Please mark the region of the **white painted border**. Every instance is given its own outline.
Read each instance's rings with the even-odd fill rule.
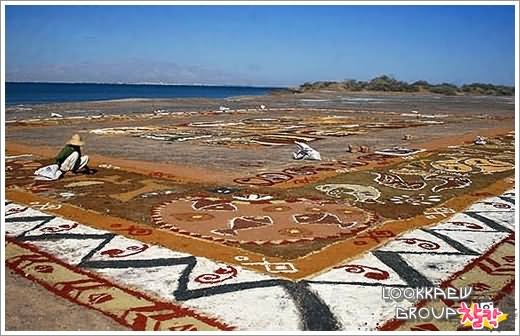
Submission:
[[[515,6],[515,148],[515,187],[517,191],[515,203],[515,227],[518,231],[519,217],[518,207],[519,197],[518,193],[519,173],[518,165],[519,151],[519,92],[519,76],[518,72],[519,56],[518,41],[519,37],[519,4],[515,1],[377,1],[249,1],[178,1],[174,2],[166,1],[62,1],[2,1],[1,6],[1,56],[2,60],[1,69],[1,108],[0,119],[2,123],[1,128],[1,171],[0,175],[2,180],[1,201],[0,207],[2,213],[1,244],[2,270],[1,295],[2,299],[1,308],[1,334],[10,335],[70,335],[72,332],[61,332],[57,331],[47,332],[5,332],[5,258],[3,254],[5,243],[5,226],[3,225],[5,210],[4,202],[5,198],[5,119],[5,5],[12,5],[140,5],[272,5],[369,5],[509,5]],[[337,335],[344,335],[346,332],[222,332],[218,333],[198,332],[192,334],[230,334],[253,335],[286,335],[303,334],[314,335],[318,334]],[[518,286],[519,264],[518,256],[515,260],[515,308],[518,313]],[[400,331],[396,332],[378,332],[378,334],[389,335],[403,335],[425,334],[420,332],[413,332]],[[519,318],[515,316],[515,332],[501,332],[496,334],[513,335],[518,334],[519,326]],[[490,332],[469,331],[471,332],[456,332],[461,335],[488,335]],[[77,335],[105,335],[109,333],[93,332],[73,331]],[[351,330],[348,334],[359,335],[369,335],[375,332],[362,332]],[[133,332],[123,331],[125,332],[110,332],[111,335],[127,335]],[[156,335],[158,332],[137,332],[141,335]],[[437,335],[453,335],[453,332],[436,332]]]
[[[221,299],[226,301],[223,305],[230,315],[229,316],[218,310],[219,298],[212,296],[204,303],[205,299],[201,298],[186,301],[180,304],[189,308],[193,308],[203,314],[209,316],[219,315],[223,322],[232,325],[239,327],[252,328],[258,328],[264,323],[258,317],[254,317],[248,321],[244,321],[244,316],[235,315],[230,309],[229,300],[238,302],[243,296],[237,292],[227,294],[223,293]],[[138,291],[145,291],[154,296],[163,297],[164,294],[167,300],[174,300],[167,288],[169,288],[168,280],[164,278],[164,272],[161,277],[156,272],[152,272],[161,279],[158,283],[149,284],[150,269],[144,269],[134,270],[133,272],[141,273],[141,277],[136,274],[127,282],[125,277],[126,269],[121,273],[121,269],[116,268],[94,271],[101,277],[110,279],[127,287],[129,286]],[[338,318],[342,323],[342,327],[350,325],[347,321],[355,317],[359,319],[353,323],[357,327],[361,327],[364,317],[351,308],[358,302],[363,299],[363,294],[352,292],[353,287],[347,288],[340,287],[336,290],[329,286],[324,292],[330,294],[332,289],[332,297],[342,297],[348,301],[342,301],[350,306],[342,307],[332,303],[330,295],[326,295],[318,294],[324,301],[328,303],[331,310]],[[89,243],[83,246],[74,239],[66,240],[59,243],[54,243],[42,241],[37,241],[29,243],[37,248],[52,254],[52,251],[62,251],[66,254],[57,256],[68,264],[71,262],[76,265],[80,256],[88,255],[91,251],[99,242],[93,244]],[[156,259],[153,255],[158,258],[174,257],[175,258],[185,256],[185,253],[176,253],[169,249],[155,245],[151,245],[149,250],[135,259]],[[105,247],[109,249],[116,248],[123,248],[127,246],[139,244],[137,240],[118,235],[108,243]],[[242,274],[237,279],[239,283],[244,281],[264,279],[269,276],[255,271],[243,270],[240,266],[236,266],[239,274]],[[197,257],[197,264],[195,274],[201,274],[216,269],[218,264],[204,257]],[[361,289],[366,292],[372,292],[375,297],[371,298],[370,306],[365,307],[365,313],[368,313],[370,308],[377,309],[378,304],[384,303],[381,300],[381,291],[374,288],[361,286]],[[73,233],[82,233],[103,234],[108,231],[91,228],[83,224],[79,223],[78,227],[68,232]],[[457,266],[446,274],[445,272],[434,272],[438,274],[432,277],[436,278],[443,273],[444,277],[459,271],[465,265],[475,260],[479,256],[469,256],[469,260],[465,261],[461,264],[457,262]],[[388,265],[381,265],[381,262],[375,259],[377,265],[372,265],[372,262],[365,259],[366,255],[351,261],[356,264],[366,264],[377,267],[381,269],[389,269]],[[416,229],[411,232],[404,235],[428,239],[440,242],[429,234],[424,232],[420,229]],[[40,210],[30,209],[18,214],[14,214],[10,217],[17,217],[29,215],[38,216],[46,214]],[[73,222],[58,216],[50,222],[44,225],[51,227],[62,224],[70,224]],[[501,236],[500,241],[510,234],[502,232],[490,231],[474,233],[480,236]],[[464,234],[446,232],[441,233],[463,244]],[[498,241],[485,239],[482,246],[486,251],[493,246]],[[367,327],[371,332],[376,322],[373,317],[367,316],[368,323],[372,323]],[[320,280],[335,280],[330,277],[331,273],[338,273],[338,271],[329,269],[326,276]],[[431,228],[432,230],[436,230],[443,225],[450,222],[449,218]],[[296,328],[295,324],[294,315],[292,315],[293,319],[289,323],[282,326],[284,328],[291,327]],[[467,211],[477,211],[477,208],[481,208],[480,203],[474,203]],[[256,302],[250,292],[244,296],[247,302]],[[279,319],[283,311],[278,310],[271,313],[273,318]],[[403,252],[402,258],[416,257],[412,259],[421,260],[422,256],[406,256],[406,252]],[[23,223],[11,223],[5,227],[10,229]],[[312,281],[319,280],[320,276],[317,277],[311,276],[306,278]],[[403,251],[409,251],[414,250],[414,246],[404,247]],[[179,276],[181,271],[179,269],[173,270],[172,268],[171,272]],[[104,259],[99,253],[92,260]],[[37,232],[33,232],[28,235],[41,234],[41,230],[36,229]],[[262,287],[267,295],[272,289]],[[493,201],[496,197],[486,198],[485,201]],[[382,320],[376,319],[380,322],[386,321],[391,315]],[[311,287],[319,292],[315,285],[311,283]],[[270,327],[276,329],[276,325],[271,322]],[[19,234],[26,229],[20,230],[14,229]],[[393,240],[385,244],[385,246],[393,244]],[[270,303],[277,307],[277,303],[272,302],[272,296]],[[383,247],[376,250],[389,250],[383,246]],[[421,273],[421,268],[413,267]],[[445,260],[444,256],[437,255],[436,257],[440,257]],[[432,274],[428,275],[424,275],[431,279]],[[14,208],[21,206],[15,203]],[[488,215],[497,214],[497,212],[492,212]],[[355,314],[351,316],[349,315],[349,311]],[[77,245],[78,249],[70,248]],[[35,227],[33,222],[29,227]],[[400,276],[391,270],[392,274]],[[130,257],[126,260],[134,259],[134,257]],[[514,220],[510,216],[508,220]],[[318,288],[322,285],[316,284]],[[264,316],[265,319],[270,316]],[[266,313],[269,314],[269,309]],[[475,220],[479,223],[481,221]],[[190,275],[191,278],[195,277]],[[511,192],[512,190],[506,191]]]

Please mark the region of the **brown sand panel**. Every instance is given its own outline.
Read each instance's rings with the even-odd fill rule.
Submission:
[[[301,257],[303,257],[313,252],[318,252],[324,248],[344,238],[338,237],[340,238],[316,239],[318,240],[296,242],[288,244],[265,244],[263,245],[251,243],[238,245],[242,248],[249,251],[262,254],[271,257],[271,256],[283,258],[289,260],[296,260]]]
[[[383,166],[377,161],[364,161],[367,164],[363,166],[356,166],[352,168],[348,168],[343,164],[331,162],[330,164],[334,166],[334,170],[315,170],[315,174],[301,175],[287,174],[293,176],[293,177],[287,181],[282,182],[269,186],[264,185],[263,187],[287,189],[297,188],[307,184],[315,183],[340,174],[347,169],[352,169],[352,171],[363,171]],[[385,166],[397,163],[403,160],[402,158],[388,157],[386,160]],[[297,169],[298,167],[293,167],[284,169]],[[356,161],[362,161],[364,160],[352,160],[352,163]],[[315,167],[319,169],[320,165]],[[249,186],[246,184],[239,184],[244,185]],[[304,166],[309,166],[308,164]]]
[[[339,174],[334,171],[321,171],[313,175],[303,176],[297,176],[288,181],[277,184],[272,187],[275,187],[284,189],[288,189],[302,186],[303,185],[318,182],[322,180]]]
[[[423,214],[412,219],[391,221],[386,222],[373,231],[367,231],[363,234],[348,240],[343,240],[328,246],[323,249],[292,261],[299,268],[298,277],[304,277],[309,276],[319,272],[325,271],[327,267],[344,262],[384,244],[392,237],[403,234],[414,229],[433,225],[448,218],[427,219]],[[452,208],[456,213],[462,211],[472,204],[477,202],[481,199],[493,195],[500,195],[514,186],[506,180],[501,180],[481,190],[477,193],[459,196],[449,200],[443,204],[438,206]],[[371,238],[371,232],[374,234],[380,233],[380,236]],[[392,233],[385,237],[384,233]],[[474,196],[480,193],[483,196]]]
[[[251,259],[262,259],[263,255],[245,250],[235,247],[220,245],[220,244],[173,233],[148,226],[124,219],[105,215],[92,211],[83,209],[67,204],[61,204],[61,209],[46,210],[46,212],[72,220],[99,229],[105,230],[147,243],[151,244],[160,245],[174,250],[209,258],[213,260],[241,266],[259,271],[266,271],[261,268],[256,268],[241,264],[235,260],[235,256],[245,256]],[[30,193],[18,190],[6,190],[6,198],[12,201],[28,205],[32,202],[39,202],[43,204],[48,202],[55,203],[54,200]],[[280,262],[284,260],[279,258],[272,258],[272,262]],[[287,275],[277,275],[281,277],[291,278],[291,273]]]
[[[52,198],[56,201],[75,205],[82,208],[100,212],[142,223],[147,223],[151,221],[150,212],[152,207],[166,201],[169,197],[165,194],[152,195],[148,197],[139,197],[131,199],[127,202],[111,196],[115,194],[122,194],[134,192],[141,193],[143,186],[143,181],[155,181],[161,190],[167,189],[184,190],[185,184],[181,186],[164,179],[155,179],[122,170],[100,168],[95,175],[81,175],[67,174],[65,178],[53,182],[43,181],[34,181],[30,172],[25,172],[25,180],[7,180],[9,188],[19,187],[46,197]],[[68,198],[61,196],[65,193],[72,193],[72,197]]]
[[[137,196],[147,192],[157,191],[171,189],[171,186],[168,186],[161,184],[156,183],[154,180],[143,180],[138,182],[144,184],[142,188],[124,193],[115,194],[111,194],[110,197],[115,198],[123,202],[127,202]]]
[[[377,220],[372,214],[352,206],[347,203],[339,204],[328,201],[315,201],[304,199],[289,202],[282,200],[276,200],[260,203],[231,201],[215,198],[182,198],[160,206],[154,213],[154,217],[162,227],[167,227],[186,234],[194,234],[209,240],[222,239],[233,242],[278,243],[291,241],[322,239],[332,237],[353,236],[375,224]],[[202,209],[194,210],[194,204],[198,204],[202,201],[210,202],[212,209]],[[214,207],[220,205],[220,210]]]
[[[69,205],[63,205],[61,209],[50,211],[57,214],[91,226],[125,235],[135,239],[167,247],[200,256],[205,256],[215,260],[237,265],[237,261],[233,258],[238,255],[248,255],[259,260],[263,255],[235,247],[221,245],[198,239],[167,232],[119,218],[102,215],[91,211],[85,211]],[[299,272],[283,274],[283,277],[296,280],[324,271],[330,267],[380,246],[394,236],[402,234],[413,229],[434,224],[444,218],[434,219],[428,219],[424,216],[418,216],[414,219],[387,222],[373,231],[367,231],[352,239],[331,244],[323,249],[290,261],[296,266]],[[462,211],[468,206],[489,195],[499,195],[512,187],[511,183],[502,180],[479,191],[479,197],[475,193],[451,199],[442,206],[451,208],[456,211]],[[48,199],[24,192],[12,190],[8,190],[5,195],[11,200],[27,204],[33,201],[48,202]],[[374,233],[383,233],[375,239],[370,238]],[[142,233],[147,231],[148,235],[140,235],[130,234],[133,232]],[[272,257],[273,261],[284,261],[280,258]],[[121,231],[125,228],[133,228],[133,230]],[[384,232],[390,232],[391,235],[384,236]],[[254,268],[258,271],[266,271],[261,268]],[[116,229],[111,225],[120,225]]]
[[[461,155],[464,157],[453,159],[445,159],[453,157],[460,156],[463,151],[474,151],[476,146],[465,148],[450,149],[448,153],[429,153],[427,161],[423,157],[402,163],[395,166],[387,167],[374,171],[379,174],[377,178],[384,176],[394,177],[392,181],[376,184],[373,175],[362,172],[354,172],[347,174],[342,174],[324,183],[331,183],[331,189],[335,184],[339,187],[343,184],[353,184],[368,185],[377,189],[381,192],[381,200],[385,198],[390,201],[383,205],[376,203],[357,203],[360,207],[373,211],[384,217],[394,219],[410,218],[420,214],[427,208],[433,207],[438,202],[437,197],[441,197],[444,201],[465,193],[470,193],[482,189],[498,180],[509,178],[512,174],[512,163],[502,162],[480,158],[488,156],[494,157],[493,153],[475,158],[468,158],[474,156]],[[435,163],[445,162],[442,168],[448,169],[455,167],[454,163],[446,164],[451,161],[457,162],[461,160],[465,162],[474,162],[475,167],[466,166],[474,172],[468,176],[446,174],[438,172],[424,179],[425,175],[431,174],[430,160],[436,169]],[[321,195],[315,191],[315,184],[291,191],[294,195],[311,197]],[[409,182],[418,183],[428,183],[422,190],[407,190]],[[334,195],[322,192],[329,197],[353,197],[345,195]],[[408,204],[414,198],[421,203]],[[484,174],[480,171],[493,172],[495,174]],[[397,198],[397,202],[392,201],[392,198]],[[406,200],[402,197],[411,197]],[[399,200],[405,200],[402,204]],[[509,160],[513,159],[511,154]],[[403,183],[399,182],[402,178]],[[401,176],[399,171],[403,172]]]

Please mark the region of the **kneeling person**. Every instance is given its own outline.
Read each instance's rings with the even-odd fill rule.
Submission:
[[[81,148],[84,144],[79,134],[74,134],[64,147],[58,154],[55,161],[59,168],[63,173],[70,171],[77,173],[84,171],[89,174],[90,170],[87,165],[89,159],[87,155],[81,155]]]

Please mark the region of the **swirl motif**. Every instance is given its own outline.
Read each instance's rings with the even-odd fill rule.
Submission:
[[[482,230],[483,228],[483,227],[477,224],[468,222],[456,221],[458,222],[451,222],[451,224],[458,226],[464,226],[468,228],[478,230]]]
[[[238,272],[236,268],[228,265],[224,269],[223,267],[219,268],[212,273],[203,274],[198,276],[194,279],[197,282],[207,284],[205,283],[210,283],[210,284],[222,282],[234,277],[236,277]]]
[[[428,250],[435,250],[440,248],[440,245],[434,242],[417,238],[399,238],[394,240],[398,241],[402,241],[407,244],[412,245],[417,244],[421,248]]]
[[[113,249],[107,250],[100,252],[101,255],[105,255],[111,258],[118,258],[125,257],[137,254],[142,252],[149,248],[148,244],[144,244],[140,246],[130,246],[126,248],[126,250],[117,249]],[[128,251],[131,253],[124,253]]]
[[[364,273],[364,277],[371,279],[378,280],[384,280],[389,278],[389,272],[373,267],[361,265],[353,264],[349,264],[347,265],[343,265],[334,267],[334,269],[344,268],[346,272],[353,273],[357,274]]]
[[[78,223],[74,223],[72,224],[67,224],[61,225],[54,227],[45,227],[40,229],[41,232],[52,233],[56,233],[61,232],[68,231],[78,226]]]

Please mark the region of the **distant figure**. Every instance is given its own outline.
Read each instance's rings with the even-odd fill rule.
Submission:
[[[369,152],[369,148],[366,146],[360,146],[359,152],[360,151],[362,153],[367,153]]]
[[[352,153],[353,152],[353,148],[351,144],[348,144],[347,147],[347,152]]]
[[[403,140],[411,140],[412,136],[408,134],[406,134],[403,136]]]
[[[487,142],[484,137],[480,136],[477,136],[475,140],[474,141],[475,144],[478,145],[485,145]]]
[[[321,160],[321,156],[319,152],[308,145],[307,144],[295,141],[294,143],[297,145],[297,151],[293,153],[293,159],[298,160]]]
[[[81,148],[84,144],[79,134],[74,134],[64,147],[58,154],[55,159],[55,163],[59,166],[59,170],[64,173],[70,171],[77,173],[83,171],[89,174],[90,170],[87,165],[89,159],[87,155],[81,155]]]

